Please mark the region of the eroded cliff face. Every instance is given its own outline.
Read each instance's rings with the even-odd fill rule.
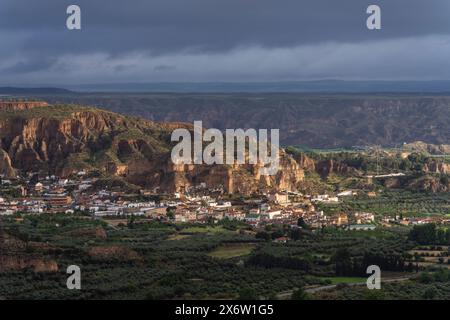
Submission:
[[[12,166],[11,160],[8,154],[2,149],[0,149],[0,175],[2,175],[8,178],[11,178],[16,176],[16,172]]]
[[[60,176],[69,176],[81,170],[99,170],[108,175],[120,176],[128,182],[148,188],[158,188],[162,191],[178,191],[205,181],[209,187],[223,187],[227,192],[248,194],[264,190],[295,190],[304,178],[303,168],[289,155],[281,151],[278,174],[271,176],[263,176],[259,165],[174,165],[170,158],[171,143],[170,136],[174,129],[182,127],[191,129],[190,125],[177,123],[163,124],[145,120],[127,117],[96,109],[71,106],[44,106],[38,109],[17,111],[0,118],[0,172],[11,176],[17,171],[54,173]]]
[[[113,129],[113,124],[111,119],[102,114],[95,114],[88,112],[74,112],[69,118],[63,119],[59,119],[53,118],[51,114],[47,117],[25,118],[20,117],[20,113],[16,117],[5,119],[0,119],[0,148],[7,152],[14,168],[27,171],[37,171],[41,169],[50,170],[55,169],[55,171],[61,170],[61,164],[72,154],[81,152],[86,148],[90,138],[94,138]]]
[[[111,173],[124,177],[131,183],[151,188],[157,187],[161,190],[172,192],[181,192],[191,187],[204,183],[208,186],[214,188],[223,188],[225,192],[229,193],[250,194],[257,192],[263,192],[271,190],[297,190],[299,186],[304,180],[304,171],[292,157],[281,151],[280,156],[280,161],[277,173],[271,176],[262,174],[263,165],[252,165],[248,164],[242,165],[237,164],[231,165],[205,165],[183,164],[174,164],[171,160],[169,154],[164,154],[152,159],[133,159],[122,165],[110,165],[109,169]]]
[[[301,168],[306,169],[304,170],[315,171],[316,169],[316,163],[315,161],[304,154],[302,153],[298,154],[300,155],[295,156],[295,160],[297,161]]]
[[[408,181],[407,187],[411,190],[418,191],[416,190],[436,193],[447,192],[450,190],[450,185],[448,181],[435,176],[424,175],[424,176]]]
[[[322,176],[327,176],[334,173],[337,174],[348,174],[353,173],[357,170],[353,168],[342,162],[336,161],[331,159],[329,160],[318,161],[316,164],[316,171]]]
[[[227,193],[248,194],[266,192],[273,190],[297,190],[304,179],[304,171],[294,159],[282,150],[280,150],[280,159],[277,172],[273,175],[264,175],[262,164],[254,165],[247,164],[243,165],[236,164],[232,165],[211,166],[203,165],[176,165],[170,164],[168,168],[168,173],[174,177],[176,191],[181,191],[186,187],[198,184],[204,182],[210,186],[222,186]]]
[[[435,173],[444,174],[450,174],[450,164],[439,162],[433,162],[429,164],[425,164],[423,170],[425,172]]]
[[[42,101],[0,101],[0,110],[27,110],[38,107],[44,107],[50,105],[46,102]]]
[[[446,144],[434,145],[436,144],[429,144],[422,141],[417,141],[405,145],[403,146],[403,150],[411,152],[424,153],[428,153],[432,155],[443,155],[450,154],[450,145]]]

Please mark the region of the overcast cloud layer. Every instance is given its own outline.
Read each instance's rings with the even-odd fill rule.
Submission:
[[[132,0],[128,1],[110,0],[0,0],[0,85],[26,85],[124,82],[205,81],[260,81],[333,79],[358,79],[415,80],[450,79],[450,0],[238,0]],[[82,31],[70,31],[65,28],[66,9],[69,4],[78,4],[82,10]],[[382,9],[382,31],[369,31],[366,27],[366,9],[369,4],[379,4]]]

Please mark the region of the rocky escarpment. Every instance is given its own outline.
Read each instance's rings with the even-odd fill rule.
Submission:
[[[256,192],[265,192],[271,190],[296,190],[301,182],[304,180],[304,171],[294,159],[283,151],[280,151],[280,161],[276,175],[266,175],[262,174],[263,165],[241,165],[235,164],[230,166],[184,165],[179,166],[170,164],[169,173],[174,175],[175,187],[180,191],[185,187],[204,182],[209,185],[223,186],[229,193],[246,194],[250,194]]]
[[[4,150],[0,149],[0,175],[2,175],[8,178],[11,178],[16,176],[16,172],[12,166],[11,160],[8,154]]]
[[[345,174],[343,175],[352,174],[356,174],[356,169],[347,165],[345,163],[337,161],[330,159],[326,160],[318,161],[315,166],[316,167],[316,171],[322,176],[327,176],[334,173],[335,174]]]
[[[300,167],[301,168],[310,172],[317,172],[320,176],[325,177],[329,176],[330,174],[347,175],[361,175],[357,168],[352,167],[341,161],[333,160],[334,159],[315,160],[309,157],[305,153],[300,152],[293,155],[294,158]]]
[[[403,146],[403,150],[411,152],[422,153],[434,155],[446,155],[450,154],[450,145],[446,144],[441,144],[439,145],[429,144],[421,141],[417,141],[412,143],[406,144]]]
[[[0,110],[27,110],[38,107],[44,107],[49,105],[47,102],[43,101],[0,101]]]
[[[97,136],[112,130],[115,121],[123,121],[123,119],[111,119],[109,114],[96,114],[85,111],[71,113],[70,117],[61,119],[54,118],[49,112],[48,117],[22,117],[20,113],[17,113],[12,117],[0,120],[0,154],[6,152],[13,167],[24,171],[53,170],[57,173],[64,169],[63,167],[67,159],[73,155],[83,151],[87,146],[91,138],[95,140]]]
[[[316,169],[316,163],[314,160],[307,156],[303,153],[299,153],[295,155],[294,156],[295,160],[296,160],[301,167],[301,168],[305,169],[309,171],[315,171]]]
[[[128,117],[96,109],[72,106],[46,106],[26,110],[0,111],[0,170],[9,175],[15,174],[15,171],[52,173],[62,176],[69,176],[81,170],[92,171],[99,171],[106,176],[118,176],[130,183],[149,188],[158,188],[162,191],[179,191],[205,181],[209,187],[222,187],[228,192],[249,194],[258,191],[273,189],[283,189],[294,190],[303,180],[303,170],[291,156],[281,151],[279,170],[275,176],[262,176],[259,165],[181,165],[175,165],[169,157],[173,144],[170,139],[173,129],[181,127],[192,129],[189,125],[177,123],[158,123],[141,119]]]
[[[265,192],[271,190],[296,190],[304,179],[304,171],[294,159],[281,150],[278,170],[275,175],[262,175],[263,165],[237,164],[231,165],[209,165],[175,164],[171,161],[169,153],[160,154],[152,159],[144,158],[132,159],[123,164],[111,164],[107,169],[112,174],[125,177],[129,182],[149,188],[157,188],[163,191],[180,192],[184,191],[191,187],[205,182],[207,186],[222,188],[228,193],[249,194],[257,192]],[[120,141],[119,144],[128,143],[127,147],[120,146],[118,150],[127,150],[127,154],[131,154],[137,150],[144,150],[146,146],[142,141]]]
[[[441,162],[438,162],[434,161],[433,163],[427,164],[424,165],[423,170],[425,172],[433,173],[446,174],[450,174],[450,164]]]

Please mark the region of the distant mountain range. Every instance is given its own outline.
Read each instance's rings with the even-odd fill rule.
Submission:
[[[408,82],[365,81],[361,82],[337,81],[243,84],[240,89],[248,93],[226,93],[238,89],[239,84],[162,84],[116,85],[116,89],[129,92],[77,92],[50,87],[42,88],[0,88],[0,94],[8,94],[14,96],[36,96],[52,103],[70,103],[93,106],[120,113],[125,113],[146,118],[150,120],[169,122],[191,122],[202,119],[204,127],[223,129],[232,128],[280,129],[281,145],[307,146],[313,148],[337,148],[367,145],[398,146],[405,142],[422,141],[431,144],[450,144],[450,93],[445,93],[450,87],[450,81]],[[306,91],[318,91],[312,93],[274,92],[278,91],[299,88]],[[97,85],[89,88],[107,91],[107,85]],[[137,89],[161,92],[130,92]],[[196,90],[206,92],[196,93],[182,93]],[[164,90],[178,92],[165,94]],[[251,90],[264,90],[269,92],[256,92]],[[353,93],[342,93],[347,90],[353,90]],[[327,93],[320,91],[326,89],[331,92]],[[366,90],[373,93],[364,94]],[[341,92],[337,94],[333,90]],[[217,91],[222,93],[211,93]]]
[[[0,87],[0,95],[32,95],[53,94],[65,94],[74,93],[71,91],[66,89],[47,87],[26,88],[18,87]]]
[[[155,92],[188,93],[406,93],[427,94],[450,93],[450,80],[418,81],[354,81],[332,80],[320,80],[316,81],[291,81],[269,82],[207,82],[136,83],[126,83],[62,85],[66,89],[81,92]],[[29,94],[64,93],[64,89],[57,89],[60,85],[52,85],[47,88],[0,88],[0,93],[18,94],[29,93]]]
[[[202,120],[204,127],[223,129],[232,128],[280,129],[280,137],[282,145],[307,146],[313,148],[336,148],[369,145],[398,146],[406,142],[421,141],[434,144],[450,144],[450,96],[384,95],[310,95],[286,94],[92,94],[46,97],[50,103],[72,103],[96,106],[116,112],[140,116],[155,121],[174,122],[188,122],[192,124],[194,120]]]
[[[201,83],[131,83],[105,84],[95,84],[68,86],[68,88],[76,91],[93,92],[167,92],[190,93],[265,93],[269,92],[302,93],[392,93],[396,92],[413,93],[435,93],[450,92],[450,81],[351,81],[329,80],[321,80],[319,81],[295,81],[273,82],[223,82]]]

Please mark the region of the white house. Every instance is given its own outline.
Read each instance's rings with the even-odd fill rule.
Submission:
[[[349,190],[345,191],[344,191],[337,194],[338,198],[339,197],[353,196],[353,191]]]
[[[267,215],[270,220],[280,218],[281,216],[281,210],[276,210],[272,211],[269,211],[264,214]]]

